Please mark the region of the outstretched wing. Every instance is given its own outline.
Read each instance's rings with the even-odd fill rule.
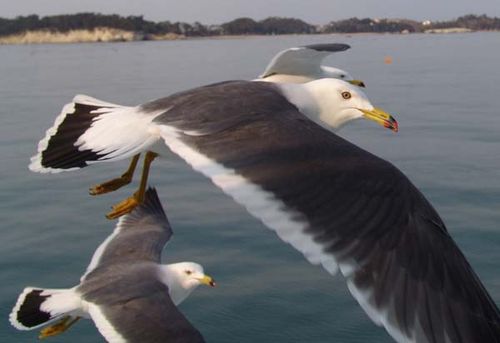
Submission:
[[[500,312],[450,235],[436,211],[410,181],[393,165],[363,150],[308,120],[282,96],[277,87],[261,83],[232,82],[202,88],[171,98],[172,108],[155,119],[167,146],[195,169],[208,177],[227,194],[304,255],[312,264],[322,264],[332,275],[339,269],[345,277],[352,294],[374,322],[385,327],[392,337],[401,342],[500,342]],[[154,111],[160,102],[143,107]],[[204,127],[214,128],[204,131]]]
[[[120,218],[113,233],[98,247],[94,254],[85,274],[81,280],[83,281],[87,275],[99,265],[106,263],[121,263],[127,261],[147,261],[160,262],[162,250],[172,235],[172,230],[164,211],[162,205],[154,188],[149,188],[145,194],[145,199],[143,203],[137,207],[130,213]]]
[[[204,339],[200,333],[185,317],[177,308],[169,297],[167,288],[159,283],[154,283],[142,292],[142,296],[136,296],[110,302],[101,302],[98,296],[89,303],[89,312],[99,331],[110,343],[134,342],[155,343],[159,342],[170,343],[203,343]],[[121,291],[116,289],[115,293]]]
[[[279,52],[271,61],[263,73],[259,78],[264,78],[271,75],[276,74],[305,75],[319,75],[321,63],[325,57],[333,53],[347,50],[351,47],[346,44],[316,44],[299,47],[289,48],[289,49]]]

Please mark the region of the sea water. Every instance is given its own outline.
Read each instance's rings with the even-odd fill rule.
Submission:
[[[289,47],[318,43],[349,43],[353,49],[329,57],[324,63],[344,68],[367,84],[366,92],[374,104],[393,114],[399,120],[400,132],[396,134],[367,121],[352,122],[341,131],[342,136],[399,167],[430,200],[444,220],[454,238],[496,302],[500,303],[500,100],[500,33],[472,33],[448,35],[331,35],[281,36],[132,43],[0,46],[0,282],[0,342],[27,342],[36,340],[37,332],[19,332],[8,324],[8,315],[19,293],[27,285],[54,288],[72,287],[78,282],[96,248],[114,228],[115,222],[103,218],[110,206],[130,194],[136,184],[107,195],[92,197],[87,194],[89,186],[121,174],[127,166],[127,161],[90,167],[80,171],[51,175],[33,174],[28,169],[29,158],[63,106],[76,94],[86,94],[114,103],[133,105],[196,86],[229,79],[252,79],[259,75],[276,52]],[[311,265],[296,251],[178,158],[154,161],[149,181],[157,187],[175,234],[163,255],[165,262],[195,261],[204,265],[205,271],[218,281],[216,289],[200,287],[181,306],[181,310],[202,333],[208,342],[392,342],[385,330],[374,325],[350,295],[341,276],[332,277],[320,267]],[[82,320],[63,335],[51,338],[50,342],[104,342],[91,322]]]

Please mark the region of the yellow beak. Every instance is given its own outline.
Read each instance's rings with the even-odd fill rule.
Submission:
[[[213,278],[207,275],[206,275],[199,279],[200,283],[211,287],[215,287],[216,285],[216,284]]]
[[[348,82],[359,87],[361,87],[365,88],[365,85],[363,81],[359,80],[352,80],[348,81]]]
[[[381,109],[377,108],[373,108],[372,110],[358,109],[359,110],[363,113],[365,118],[374,121],[380,125],[381,125],[395,132],[398,132],[398,124],[396,120],[389,114]]]

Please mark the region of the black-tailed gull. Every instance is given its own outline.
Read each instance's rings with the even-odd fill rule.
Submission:
[[[190,90],[134,107],[121,106],[85,96],[76,96],[73,102],[65,106],[55,121],[54,126],[47,130],[45,138],[39,142],[37,155],[33,156],[29,168],[34,172],[51,173],[79,169],[93,163],[114,161],[132,157],[132,161],[128,169],[121,177],[93,187],[89,192],[93,195],[101,194],[112,191],[130,182],[139,158],[139,153],[147,151],[145,158],[139,190],[131,197],[114,207],[108,218],[113,219],[125,213],[142,201],[151,162],[165,147],[162,138],[167,127],[155,119],[165,112],[190,111],[189,102],[193,102],[194,111],[202,110],[196,106],[205,107],[207,112],[225,113],[231,107],[232,114],[225,119],[217,120],[201,118],[198,127],[181,133],[193,136],[204,135],[219,131],[231,130],[232,126],[250,119],[246,108],[259,107],[259,102],[265,100],[270,105],[276,98],[276,105],[262,110],[271,115],[281,111],[280,103],[292,104],[301,111],[304,120],[311,120],[333,132],[352,120],[363,118],[371,120],[394,131],[398,131],[398,124],[394,118],[382,110],[373,107],[363,92],[357,87],[338,79],[321,79],[302,84],[289,84],[241,81],[225,82]],[[220,94],[221,90],[225,91],[234,85],[236,90],[229,93],[231,97]],[[174,136],[181,132],[172,126]],[[235,108],[235,104],[243,108]]]
[[[24,289],[10,315],[10,323],[19,330],[30,330],[50,325],[41,330],[40,338],[56,335],[63,332],[81,317],[92,319],[100,332],[109,342],[130,342],[153,343],[161,342],[190,343],[205,342],[202,336],[176,307],[200,284],[215,286],[213,279],[205,274],[201,265],[191,262],[186,262],[164,265],[160,264],[161,252],[172,235],[171,228],[155,190],[150,188],[146,193],[144,203],[137,207],[128,215],[121,217],[114,231],[97,249],[79,285],[69,289],[47,289],[35,287],[28,287]]]
[[[320,65],[326,57],[336,52],[344,51],[350,48],[348,44],[334,43],[328,44],[315,44],[290,48],[282,51],[275,55],[264,71],[257,80],[270,82],[289,83],[303,83],[322,78],[332,78],[341,79],[361,87],[365,86],[362,81],[354,79],[352,75],[346,71],[335,67]]]
[[[418,189],[393,165],[363,150],[333,133],[333,129],[351,120],[369,115],[390,127],[392,123],[387,114],[374,108],[358,87],[336,79],[324,79],[302,84],[282,84],[242,81],[225,82],[183,92],[135,107],[124,107],[96,102],[88,98],[78,97],[64,110],[39,146],[39,153],[32,159],[31,170],[45,172],[82,168],[92,163],[112,161],[132,156],[140,152],[166,146],[234,199],[313,263],[321,265],[333,275],[339,270],[345,278],[351,293],[374,322],[385,327],[391,336],[399,342],[500,342],[500,313],[494,302],[451,237],[439,215]]]

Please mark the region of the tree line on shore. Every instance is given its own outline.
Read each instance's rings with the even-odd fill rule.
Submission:
[[[79,13],[75,14],[39,17],[38,15],[20,16],[13,19],[0,18],[0,36],[6,36],[29,31],[44,30],[54,32],[67,32],[73,30],[92,30],[97,28],[106,27],[141,33],[146,40],[149,35],[173,34],[188,36],[250,35],[297,34],[336,33],[381,32],[397,33],[402,32],[412,33],[435,29],[460,28],[475,30],[500,30],[500,18],[483,15],[466,15],[453,20],[434,22],[427,21],[421,22],[405,19],[376,19],[366,18],[362,19],[354,18],[331,22],[325,25],[313,25],[296,18],[271,17],[258,21],[248,18],[240,18],[218,25],[205,25],[199,22],[191,23],[163,21],[155,22],[146,20],[141,16],[132,16],[106,15],[95,13]]]

